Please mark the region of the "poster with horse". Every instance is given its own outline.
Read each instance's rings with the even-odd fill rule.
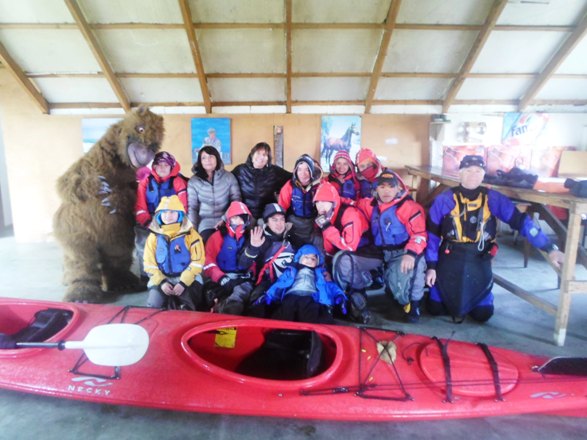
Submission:
[[[329,172],[331,163],[337,152],[343,150],[350,154],[353,162],[361,144],[361,116],[322,116],[321,127],[321,152],[320,163],[325,173]]]

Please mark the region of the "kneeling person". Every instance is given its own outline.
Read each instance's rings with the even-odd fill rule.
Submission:
[[[146,306],[155,308],[168,307],[175,305],[179,308],[190,310],[195,310],[201,298],[201,284],[196,279],[202,272],[205,255],[203,242],[199,234],[192,226],[187,218],[185,209],[178,196],[174,195],[169,197],[162,197],[150,226],[150,233],[145,244],[144,261],[145,272],[149,275],[149,294]],[[170,304],[176,297],[178,304]]]
[[[428,227],[430,242],[426,250],[427,267],[426,282],[430,286],[429,311],[432,315],[448,314],[460,319],[467,315],[480,322],[486,322],[494,313],[493,281],[491,261],[497,250],[495,240],[496,236],[497,218],[506,223],[512,228],[520,232],[532,245],[545,251],[554,265],[559,267],[565,257],[530,218],[527,214],[522,214],[506,196],[496,191],[481,186],[485,173],[485,162],[483,156],[473,155],[466,155],[461,162],[459,173],[460,185],[441,193],[434,201],[428,215]]]

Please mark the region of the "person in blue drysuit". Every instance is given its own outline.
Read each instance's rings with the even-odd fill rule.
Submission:
[[[449,314],[457,321],[468,315],[476,321],[484,322],[490,319],[494,311],[494,297],[492,293],[493,280],[491,262],[497,251],[496,237],[497,219],[507,224],[526,238],[534,246],[546,252],[553,265],[560,268],[565,257],[527,214],[522,214],[506,196],[496,191],[481,186],[485,173],[485,162],[483,156],[469,155],[462,158],[459,171],[460,185],[444,192],[435,199],[428,213],[427,226],[429,240],[425,255],[427,264],[426,283],[430,288],[428,311],[433,315]]]

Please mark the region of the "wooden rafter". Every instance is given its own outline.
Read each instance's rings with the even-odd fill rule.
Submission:
[[[292,93],[292,23],[292,0],[285,0],[286,22],[285,20],[286,56],[286,113],[291,113]]]
[[[401,0],[392,0],[385,23],[384,31],[379,49],[371,77],[365,103],[365,113],[370,113],[371,108],[374,97],[381,74],[391,38],[394,28],[395,28],[397,15],[401,4]]]
[[[161,30],[184,29],[184,24],[166,23],[97,23],[89,25],[92,30]],[[422,23],[396,23],[395,28],[403,30],[459,31],[478,31],[482,30],[482,25],[472,24],[444,24]],[[358,29],[377,30],[385,28],[385,23],[292,23],[292,29]],[[286,27],[284,23],[193,23],[194,29],[277,29]],[[493,29],[497,31],[552,32],[571,32],[575,30],[573,26],[539,25],[496,25]],[[72,23],[0,23],[0,29],[75,29],[76,25]]]
[[[523,111],[544,86],[558,68],[564,61],[575,47],[587,33],[587,12],[582,20],[571,34],[565,41],[561,47],[547,64],[538,77],[531,85],[528,90],[520,101],[519,110]]]
[[[118,107],[118,103],[94,102],[66,102],[62,103],[51,103],[50,110],[59,109],[73,109],[96,108],[105,109]],[[516,106],[519,100],[509,100],[505,99],[499,100],[472,99],[468,100],[455,100],[454,105],[489,105]],[[278,105],[285,106],[287,101],[225,101],[221,102],[215,102],[215,106],[231,106],[235,107],[244,106],[274,106]],[[374,100],[372,104],[379,105],[434,105],[438,106],[442,105],[442,100],[411,100]],[[320,101],[292,100],[292,105],[320,106],[339,105],[363,105],[365,102],[358,100],[340,101],[326,100]],[[552,105],[587,106],[587,100],[583,99],[571,100],[534,100],[533,104],[545,106]],[[185,102],[144,102],[140,103],[151,106],[174,107],[199,107],[203,106],[203,102]],[[131,107],[137,107],[139,103],[131,103]]]
[[[495,0],[486,20],[479,33],[470,51],[457,76],[453,82],[445,98],[442,111],[446,113],[455,99],[465,80],[482,50],[490,34],[495,27],[497,21],[503,10],[507,4],[507,0]]]
[[[33,99],[34,101],[39,107],[44,114],[49,113],[49,104],[19,66],[10,55],[2,43],[0,43],[0,61],[10,71],[17,81]]]
[[[76,0],[64,0],[77,25],[91,49],[103,73],[117,97],[120,104],[125,111],[129,112],[131,108],[129,101],[120,83],[114,73],[108,61],[95,36],[87,22]]]
[[[204,102],[206,113],[211,113],[211,101],[210,94],[204,69],[201,54],[195,32],[192,19],[191,9],[188,3],[188,0],[179,0],[179,5],[182,13],[183,23],[188,39],[192,55],[199,81],[201,92]]]
[[[198,78],[197,73],[170,72],[166,73],[132,72],[116,73],[117,78],[171,79],[192,78]],[[372,72],[292,72],[291,78],[360,78],[371,77]],[[244,73],[210,73],[205,76],[209,78],[226,79],[279,78],[286,79],[287,73],[262,73],[258,72]],[[440,78],[450,79],[456,77],[457,73],[427,72],[382,72],[381,78]],[[467,73],[466,78],[487,79],[535,79],[540,75],[536,73]],[[103,73],[30,73],[26,75],[29,79],[34,78],[104,78]],[[565,79],[587,79],[587,74],[561,74],[553,73],[550,78]]]

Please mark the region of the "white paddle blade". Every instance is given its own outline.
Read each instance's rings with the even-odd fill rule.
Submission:
[[[110,366],[124,366],[131,365],[142,359],[148,349],[149,341],[149,336],[146,330],[141,326],[133,324],[120,323],[122,324],[107,324],[95,327],[91,330],[83,341],[69,341],[65,343],[65,348],[79,348],[83,349],[86,355],[91,362],[97,365]]]

